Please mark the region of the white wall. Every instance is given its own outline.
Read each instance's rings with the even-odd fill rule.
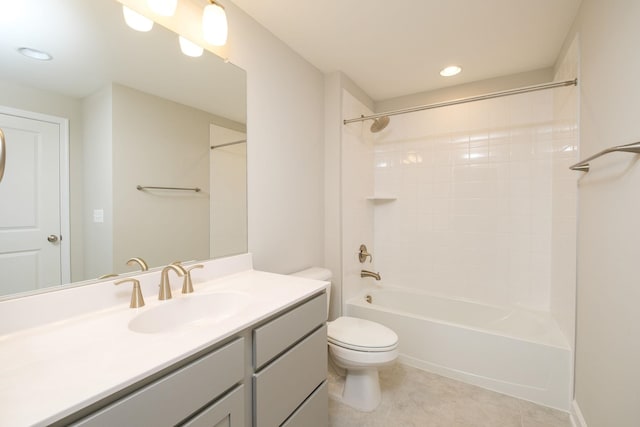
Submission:
[[[311,266],[324,264],[324,185],[323,181],[324,155],[324,75],[229,1],[224,2],[229,22],[229,57],[232,62],[247,71],[248,197],[248,220],[249,250],[254,256],[254,266],[258,269],[281,273],[288,273]]]
[[[209,215],[210,219],[209,246],[209,257],[214,258],[247,252],[247,179],[246,154],[247,150],[246,133],[213,124],[210,127],[210,147],[218,147],[210,150],[209,158],[210,170],[210,192]],[[220,146],[229,143],[235,143],[234,145]]]
[[[640,215],[640,166],[636,155],[620,153],[608,155],[591,163],[592,170],[579,179],[576,361],[575,380],[575,398],[589,427],[630,427],[640,425],[640,400],[638,392],[640,381],[640,311],[638,307],[640,288],[638,281],[638,245],[640,230],[635,225]],[[640,2],[633,0],[583,0],[574,30],[580,37],[580,157],[584,158],[609,147],[640,140],[640,80],[640,57],[638,53]],[[567,46],[573,39],[573,32],[567,39]]]
[[[143,257],[150,266],[165,265],[177,260],[197,260],[209,258],[209,143],[210,125],[216,118],[209,113],[117,84],[113,84],[112,125],[112,161],[109,165],[112,171],[113,213],[113,262],[112,271],[117,273],[133,269],[125,265],[128,258]],[[140,191],[136,189],[136,185],[192,188],[201,187],[201,192],[156,190]]]
[[[82,100],[82,108],[84,121],[83,134],[83,163],[85,172],[83,178],[84,185],[83,210],[84,234],[84,269],[85,277],[95,278],[107,274],[113,273],[113,220],[112,143],[113,139],[112,124],[112,88],[108,86]],[[94,222],[93,216],[96,210],[102,211],[103,217],[103,222]]]

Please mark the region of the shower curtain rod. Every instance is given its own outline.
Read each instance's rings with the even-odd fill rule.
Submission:
[[[347,119],[343,120],[343,124],[347,124],[372,119],[377,119],[386,116],[390,116],[426,110],[449,106],[478,101],[519,94],[560,87],[577,85],[578,80],[576,79],[558,82],[547,83],[508,90],[448,101],[424,105],[403,109],[374,114],[351,119]]]

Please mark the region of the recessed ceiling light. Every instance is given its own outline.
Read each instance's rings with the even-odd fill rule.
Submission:
[[[449,77],[454,76],[458,74],[462,71],[462,68],[458,66],[454,65],[446,67],[440,71],[440,75],[444,77]]]
[[[48,61],[54,59],[49,53],[34,49],[26,47],[22,47],[17,49],[19,53],[27,57],[38,60],[43,61]]]

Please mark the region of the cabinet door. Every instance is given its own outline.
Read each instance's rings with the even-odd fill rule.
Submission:
[[[244,427],[244,386],[240,385],[228,394],[205,409],[196,416],[182,425],[184,427]]]
[[[326,324],[312,334],[253,376],[254,388],[254,427],[270,427],[282,424],[296,409],[327,377],[327,351]]]
[[[329,412],[328,405],[328,390],[327,381],[324,381],[313,393],[282,425],[282,427],[326,427],[328,424],[328,416]]]

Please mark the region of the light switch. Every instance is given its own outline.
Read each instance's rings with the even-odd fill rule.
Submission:
[[[93,214],[93,222],[96,223],[104,223],[104,210],[102,209],[94,209]]]

